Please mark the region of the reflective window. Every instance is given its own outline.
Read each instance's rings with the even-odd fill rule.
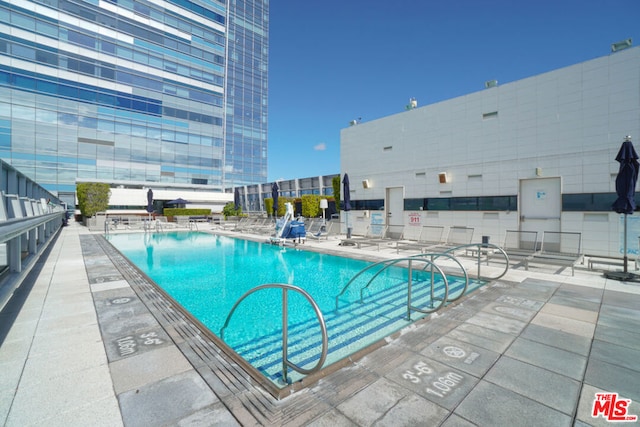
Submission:
[[[13,44],[11,51],[12,55],[25,59],[31,60],[35,60],[36,56],[35,49],[23,45],[17,44]]]
[[[68,38],[70,42],[74,43],[93,49],[95,48],[95,39],[92,37],[72,30],[68,30]]]
[[[617,198],[616,193],[586,193],[584,194],[562,194],[562,210],[565,211],[602,212],[612,212],[612,205]],[[640,202],[640,201],[636,195],[636,203]]]

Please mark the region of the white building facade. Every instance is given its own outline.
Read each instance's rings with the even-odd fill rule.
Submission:
[[[507,230],[582,232],[582,249],[585,254],[620,257],[623,251],[623,216],[612,211],[618,167],[615,157],[626,135],[631,135],[633,141],[640,141],[640,48],[630,48],[596,59],[503,85],[492,85],[484,90],[365,123],[359,123],[341,131],[341,174],[349,173],[354,220],[367,222],[372,215],[390,225],[425,225],[466,226],[474,228],[474,242],[480,242],[482,236],[489,236],[491,243],[501,244]],[[640,213],[628,217],[628,254],[637,254],[640,231]]]

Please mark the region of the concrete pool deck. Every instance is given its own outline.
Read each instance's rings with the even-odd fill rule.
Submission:
[[[85,228],[73,222],[62,231],[0,314],[0,426],[27,426],[290,425],[337,426],[400,425],[487,426],[514,425],[609,425],[602,405],[597,418],[591,416],[597,392],[610,392],[630,400],[626,414],[640,415],[640,285],[605,279],[601,273],[578,268],[575,275],[538,268],[529,271],[511,268],[506,276],[414,327],[409,327],[378,349],[299,392],[278,401],[253,382],[239,367],[227,361],[190,321],[165,303],[133,268],[116,256]],[[304,244],[328,252],[346,251],[353,255],[396,258],[394,251],[369,251],[337,246],[339,239]]]

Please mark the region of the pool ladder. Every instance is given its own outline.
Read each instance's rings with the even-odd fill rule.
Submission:
[[[289,384],[288,371],[288,367],[296,371],[305,375],[313,374],[321,369],[327,356],[328,350],[328,338],[326,324],[323,316],[318,306],[311,296],[301,288],[287,284],[272,283],[261,285],[246,292],[234,305],[230,311],[223,326],[220,331],[220,338],[224,340],[224,332],[228,325],[235,310],[244,299],[255,292],[266,289],[275,288],[282,288],[282,379],[285,384]],[[320,357],[316,365],[310,369],[306,369],[296,365],[288,359],[288,291],[298,292],[309,302],[313,309],[319,322],[322,336],[322,348]]]

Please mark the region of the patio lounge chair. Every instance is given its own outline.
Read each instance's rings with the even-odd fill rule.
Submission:
[[[386,239],[387,226],[380,224],[372,224],[367,227],[366,231],[362,237],[355,237],[343,239],[340,244],[342,246],[351,246],[355,245],[359,250],[364,246],[378,246],[379,250],[379,243]]]
[[[540,251],[537,252],[523,260],[526,270],[528,270],[529,264],[557,265],[564,267],[571,267],[572,276],[574,275],[575,265],[583,260],[583,255],[581,251],[581,233],[577,232],[558,232],[544,231]]]
[[[451,226],[447,235],[447,238],[444,244],[438,244],[424,248],[422,251],[437,252],[444,252],[456,247],[471,244],[472,242],[474,232],[474,228],[458,226]]]
[[[507,230],[502,248],[508,256],[510,262],[522,263],[525,259],[529,258],[535,254],[539,248],[538,235],[537,231],[529,231]],[[488,264],[490,259],[497,257],[502,259],[502,256],[493,251],[488,251],[486,259]]]
[[[329,221],[325,223],[322,221],[312,221],[307,230],[306,237],[309,238],[319,240],[328,240],[329,236],[334,235],[334,228],[339,227],[339,223],[335,222]]]
[[[406,226],[404,229],[403,234],[400,240],[396,242],[396,250],[398,254],[402,250],[418,250],[422,253],[423,249],[439,245],[444,243],[443,237],[445,226]]]

